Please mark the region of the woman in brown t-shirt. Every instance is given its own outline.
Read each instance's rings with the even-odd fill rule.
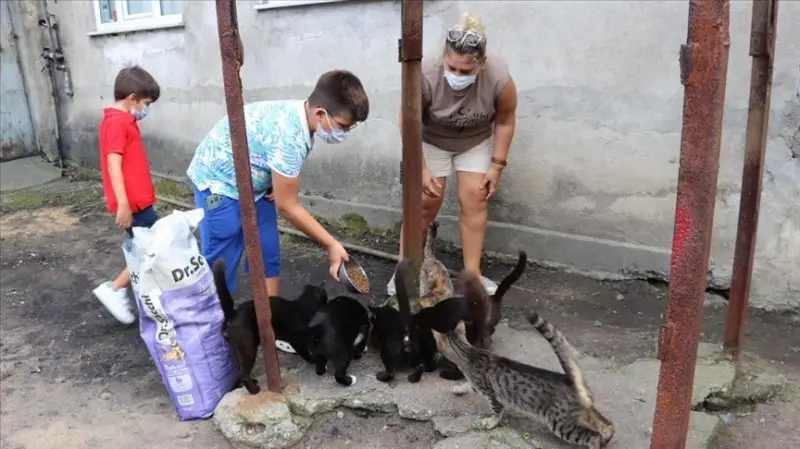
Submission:
[[[446,186],[446,179],[455,169],[460,209],[460,229],[464,267],[479,276],[488,216],[488,201],[497,190],[507,158],[515,129],[517,91],[506,62],[498,56],[486,53],[486,36],[482,20],[467,12],[457,24],[447,32],[443,57],[422,60],[422,133],[424,161],[423,172],[422,227],[426,230],[440,210]],[[488,293],[493,294],[498,286],[489,279],[481,278]],[[395,294],[394,277],[386,288],[390,295]]]

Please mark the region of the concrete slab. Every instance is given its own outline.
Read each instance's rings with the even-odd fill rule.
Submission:
[[[568,449],[572,447],[554,437],[542,426],[517,417],[510,418],[504,426],[487,432],[480,429],[479,420],[491,414],[488,403],[476,393],[458,397],[450,391],[456,383],[443,380],[435,374],[426,374],[419,384],[410,384],[403,375],[391,384],[379,383],[373,375],[381,369],[377,354],[367,353],[363,359],[352,364],[349,371],[359,379],[353,387],[343,387],[337,384],[330,373],[318,377],[311,366],[294,356],[280,355],[286,386],[284,393],[287,406],[295,418],[308,419],[340,407],[378,412],[397,412],[400,417],[417,421],[432,421],[436,429],[446,438],[436,445],[436,449],[463,448],[494,448],[545,447],[549,449]],[[645,359],[622,365],[616,365],[605,359],[585,356],[580,360],[595,394],[598,407],[617,426],[617,434],[608,449],[638,449],[649,447],[659,368],[659,360]],[[494,350],[498,353],[522,361],[555,370],[559,369],[556,357],[546,342],[536,334],[523,330],[514,330],[501,323],[494,340]],[[734,368],[729,362],[717,361],[709,345],[701,350],[696,371],[693,403],[701,403],[711,392],[725,392],[734,379]],[[688,448],[705,448],[719,419],[702,413],[693,413]],[[279,447],[257,441],[275,441],[271,429],[254,421],[244,427],[254,429],[242,439],[231,432],[235,444],[248,444],[254,447]],[[219,428],[231,427],[227,421],[232,415],[241,427],[241,419],[257,419],[258,412],[231,413],[227,411],[214,416]],[[266,385],[263,366],[257,366],[254,372]],[[245,407],[251,411],[257,398],[253,397]],[[242,398],[242,389],[230,394]],[[275,407],[271,402],[265,401],[263,407]]]
[[[36,186],[53,181],[61,177],[61,170],[57,167],[43,160],[39,156],[13,160],[0,163],[0,192],[4,192]]]

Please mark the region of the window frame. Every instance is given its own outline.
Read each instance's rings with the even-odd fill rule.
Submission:
[[[103,23],[102,20],[100,6],[100,0],[92,0],[93,13],[95,17],[95,30],[87,34],[91,36],[170,28],[184,26],[183,17],[183,6],[186,2],[179,0],[181,5],[181,12],[177,14],[162,15],[161,4],[161,0],[151,0],[152,8],[150,12],[138,14],[130,14],[128,10],[128,2],[125,0],[113,0],[118,14],[117,21],[113,22]]]
[[[343,3],[350,0],[261,0],[254,5],[254,9],[259,10],[266,10],[287,8],[307,6],[312,6],[321,4],[338,3]]]

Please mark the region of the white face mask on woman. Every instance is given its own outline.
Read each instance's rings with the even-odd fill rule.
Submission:
[[[460,91],[464,90],[470,86],[475,82],[476,78],[476,74],[466,75],[456,75],[446,70],[444,72],[444,76],[451,88],[455,91]]]

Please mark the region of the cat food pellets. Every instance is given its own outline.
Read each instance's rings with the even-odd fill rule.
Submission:
[[[346,268],[346,272],[353,285],[359,292],[364,293],[369,292],[369,281],[363,272],[359,267]]]

